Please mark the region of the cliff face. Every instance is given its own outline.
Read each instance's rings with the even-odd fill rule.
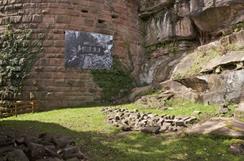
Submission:
[[[227,101],[238,101],[241,92],[240,90],[243,83],[244,85],[244,71],[243,67],[244,49],[244,1],[240,0],[165,0],[150,1],[140,0],[140,15],[141,23],[144,36],[145,58],[145,63],[141,70],[140,80],[142,84],[155,84],[166,81],[166,83],[161,83],[165,87],[175,90],[179,97],[188,98],[208,103],[219,103]]]
[[[216,1],[212,0],[182,0],[176,1],[162,0],[153,2],[147,1],[141,1],[140,17],[142,22],[145,40],[144,45],[146,48],[146,53],[149,58],[143,70],[144,71],[141,77],[142,81],[146,83],[151,83],[154,81],[159,82],[168,79],[172,68],[175,64],[178,58],[185,52],[201,44],[204,44],[217,39],[231,30],[234,25],[243,21],[243,1],[233,0]],[[163,67],[163,75],[161,73]]]

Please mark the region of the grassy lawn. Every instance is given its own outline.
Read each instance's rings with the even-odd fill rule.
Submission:
[[[132,110],[137,109],[140,111],[147,113],[155,113],[161,115],[165,114],[179,116],[193,116],[193,115],[197,117],[201,120],[203,120],[207,119],[211,117],[218,116],[219,106],[217,105],[206,105],[199,103],[194,103],[190,101],[186,100],[178,99],[173,99],[166,102],[166,106],[169,107],[165,110],[154,108],[148,108],[144,106],[138,104],[134,104],[120,105],[116,107],[131,109]],[[235,105],[231,105],[230,107],[229,105],[230,111],[224,116],[230,116],[234,113]],[[197,111],[201,112],[201,114],[200,115],[196,114],[193,113]]]
[[[152,135],[148,135],[137,132],[125,133],[120,131],[107,123],[105,117],[101,111],[101,107],[84,107],[80,108],[72,108],[32,114],[27,114],[0,120],[0,126],[7,126],[27,132],[35,133],[46,132],[57,135],[67,135],[73,137],[75,141],[81,145],[82,150],[88,157],[92,161],[244,161],[244,156],[234,156],[227,150],[230,144],[239,140],[235,139],[220,137],[196,135],[197,136],[188,136],[184,135],[178,136]],[[205,108],[209,112],[209,107],[196,105],[196,107],[189,107],[186,102],[186,105],[181,105],[189,108],[183,111],[180,107],[170,111],[162,111],[171,114],[177,114],[187,115],[192,113],[192,111],[197,110],[204,112]],[[159,110],[145,109],[141,107],[139,110],[161,113]],[[123,107],[127,107],[131,109],[135,108],[136,105],[131,104],[120,106]],[[175,107],[177,105],[171,105]]]

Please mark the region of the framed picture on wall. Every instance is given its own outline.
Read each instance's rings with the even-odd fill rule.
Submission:
[[[65,67],[68,68],[92,69],[111,69],[112,65],[112,56],[113,40],[113,36],[109,35],[101,34],[97,33],[87,32],[74,31],[68,30],[69,31],[65,31]]]

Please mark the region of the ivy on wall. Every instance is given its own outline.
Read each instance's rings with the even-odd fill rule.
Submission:
[[[15,29],[9,24],[4,33],[1,34],[0,39],[0,102],[0,106],[10,106],[13,102],[21,93],[23,85],[23,81],[32,68],[33,64],[37,58],[38,54],[42,51],[42,41],[37,40],[33,41],[33,35],[31,30],[19,30]]]
[[[118,99],[124,98],[125,96],[129,94],[129,92],[134,86],[134,81],[130,75],[130,74],[123,66],[118,59],[114,58],[113,61],[113,65],[111,69],[109,70],[92,70],[91,72],[93,76],[94,80],[102,90],[103,93],[102,98],[104,102],[113,102],[117,100]]]

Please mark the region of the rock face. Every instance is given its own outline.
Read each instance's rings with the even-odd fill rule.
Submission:
[[[165,0],[161,1],[141,1],[140,14],[144,30],[146,53],[145,65],[142,67],[142,71],[140,77],[141,82],[146,84],[162,82],[171,78],[174,73],[175,65],[179,70],[183,70],[185,67],[189,67],[197,56],[187,57],[193,51],[191,50],[202,44],[207,44],[213,40],[218,40],[222,35],[230,34],[225,39],[221,38],[221,42],[225,47],[238,41],[243,44],[243,32],[238,34],[232,31],[240,31],[243,27],[243,23],[244,19],[243,15],[244,11],[244,1],[240,0],[178,0],[170,1]],[[223,46],[219,51],[215,51],[221,54],[226,52]],[[185,66],[180,66],[181,62]]]
[[[240,99],[242,85],[244,84],[244,70],[238,70],[234,71],[224,71],[223,73],[219,74],[215,74],[205,75],[187,78],[176,80],[172,80],[161,83],[161,86],[165,88],[169,88],[174,94],[174,98],[175,97],[201,102],[207,104],[222,104],[228,102],[230,102],[239,103]]]
[[[140,15],[143,28],[145,35],[144,39],[145,39],[146,54],[147,58],[145,61],[145,64],[142,68],[142,72],[140,76],[142,83],[161,82],[168,79],[171,74],[173,68],[177,63],[184,53],[195,46],[196,46],[197,42],[195,41],[197,33],[192,22],[190,18],[190,2],[186,0],[180,1],[174,1],[162,0],[160,1],[145,1],[141,2]]]
[[[217,29],[222,29],[226,27],[228,28],[230,25],[243,21],[244,19],[243,15],[244,3],[242,0],[191,0],[191,18],[193,19],[194,23],[201,31],[208,32],[216,32],[219,30]]]
[[[197,117],[178,117],[166,115],[161,116],[149,113],[143,113],[136,111],[138,110],[130,111],[126,109],[114,108],[107,107],[102,110],[107,116],[108,120],[108,122],[112,124],[117,127],[119,127],[124,131],[129,131],[133,130],[137,131],[141,131],[145,133],[150,133],[155,134],[169,132],[174,132],[179,131],[190,125],[191,125],[197,121]]]
[[[217,68],[221,68],[221,70],[226,70],[244,69],[244,51],[234,51],[236,52],[227,53],[227,54],[222,56],[218,58],[213,59],[200,71],[203,73],[208,73],[215,72]],[[219,72],[221,72],[220,70]]]
[[[191,96],[196,95],[193,100],[198,101],[205,103],[217,103],[234,102],[238,103],[240,97],[242,84],[244,84],[243,74],[244,70],[243,64],[244,64],[243,58],[244,54],[243,45],[244,39],[243,30],[238,32],[237,32],[205,45],[199,47],[192,52],[187,55],[177,64],[172,73],[171,79],[176,81],[186,88],[181,87],[180,89],[176,87],[171,86],[178,96],[185,98],[189,98],[189,95],[185,94],[184,95],[184,91],[191,91]],[[185,90],[187,88],[190,90]],[[179,84],[175,85],[178,86]]]

